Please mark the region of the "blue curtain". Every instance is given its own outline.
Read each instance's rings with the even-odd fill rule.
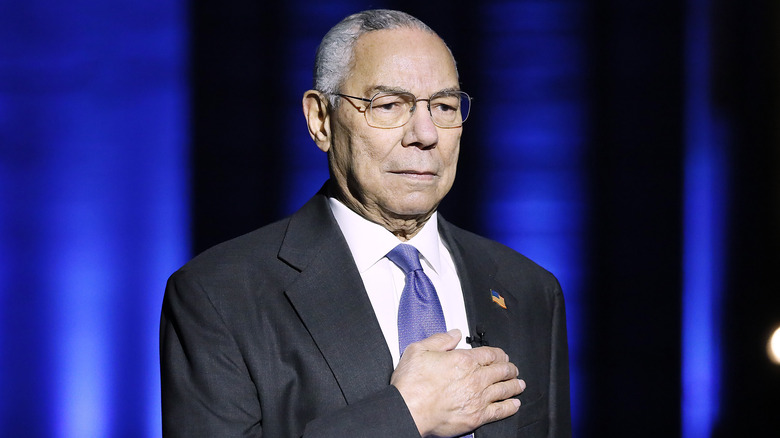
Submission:
[[[165,279],[200,249],[295,211],[327,178],[325,157],[307,137],[299,103],[310,84],[314,51],[322,35],[344,15],[369,7],[365,2],[296,0],[270,5],[252,1],[116,0],[0,2],[0,436],[51,437],[153,437],[161,435],[157,333]],[[724,62],[712,27],[717,3],[706,0],[644,2],[499,0],[479,2],[380,1],[369,6],[404,9],[426,21],[450,43],[458,60],[464,88],[476,98],[464,134],[459,174],[446,217],[521,251],[558,275],[567,300],[575,436],[591,436],[608,426],[658,416],[660,435],[680,432],[687,438],[709,437],[723,414],[721,394],[728,391],[721,366],[721,306],[727,295],[726,242],[731,158],[738,151],[723,96],[716,96],[715,69]],[[644,379],[660,368],[672,382],[658,392]],[[617,358],[632,366],[615,371],[602,361]],[[651,396],[669,402],[638,413]],[[765,95],[744,85],[733,88],[757,99]],[[669,346],[669,351],[643,351],[642,343]],[[594,400],[622,409],[617,419]],[[627,392],[647,389],[645,397]]]
[[[33,1],[0,3],[0,295],[0,436],[37,437],[158,436],[160,431],[157,331],[162,293],[167,276],[189,257],[187,114],[187,35],[185,3],[181,0],[73,1]]]

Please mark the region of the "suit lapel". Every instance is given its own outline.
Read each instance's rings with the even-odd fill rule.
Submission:
[[[523,376],[522,353],[520,347],[524,342],[523,338],[528,331],[519,323],[516,315],[520,308],[521,303],[502,285],[495,278],[498,265],[485,250],[467,246],[463,239],[459,239],[460,231],[440,217],[439,226],[440,232],[453,257],[463,292],[471,335],[476,334],[476,327],[479,326],[485,334],[488,345],[501,348],[509,355],[511,361],[517,365]],[[504,420],[482,426],[475,434],[475,438],[515,436],[516,432],[516,422]],[[505,308],[493,301],[491,291],[496,291],[504,300]]]
[[[278,256],[298,270],[301,275],[286,289],[286,294],[327,362],[342,391],[347,403],[352,403],[388,385],[390,376],[393,370],[391,356],[349,249],[328,206],[326,197],[319,193],[292,217]]]
[[[474,334],[477,326],[482,327],[489,345],[498,346],[506,350],[516,344],[516,338],[517,334],[512,332],[516,323],[516,319],[512,317],[518,305],[516,298],[502,285],[494,278],[498,265],[487,252],[471,247],[466,247],[464,242],[458,238],[456,228],[440,218],[440,232],[453,257],[463,291],[470,331]],[[496,291],[504,300],[506,309],[493,301],[491,291]]]

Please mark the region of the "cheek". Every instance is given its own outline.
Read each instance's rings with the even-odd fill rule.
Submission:
[[[353,159],[357,166],[364,170],[371,170],[378,173],[386,163],[392,159],[393,145],[399,143],[400,139],[387,135],[380,135],[378,134],[386,134],[380,131],[375,133],[368,133],[374,135],[362,135],[357,137],[353,143],[354,147],[352,153]]]
[[[345,142],[334,141],[329,151],[329,159],[332,170],[338,177],[344,177],[350,173],[351,160],[350,157],[349,144]]]
[[[355,178],[356,175],[362,176],[367,170],[371,168],[371,164],[379,159],[382,155],[372,146],[372,139],[359,124],[362,120],[357,121],[347,118],[347,120],[339,120],[334,131],[334,141],[332,145],[333,163],[347,178]]]
[[[441,142],[442,155],[442,159],[445,166],[450,171],[454,172],[455,168],[457,165],[459,154],[459,147],[460,133],[454,135],[445,142]]]
[[[457,164],[459,155],[459,147],[456,146],[445,158],[445,163],[450,166],[454,168]]]

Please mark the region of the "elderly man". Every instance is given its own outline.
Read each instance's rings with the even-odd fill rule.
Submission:
[[[460,90],[454,59],[443,41],[421,21],[399,11],[373,10],[347,17],[324,37],[316,57],[315,88],[303,96],[303,110],[312,140],[327,153],[331,177],[320,192],[291,217],[206,251],[171,276],[164,301],[161,328],[163,427],[165,436],[366,437],[559,437],[570,436],[567,349],[563,297],[555,277],[511,249],[454,227],[436,213],[437,206],[451,188],[455,175],[462,125],[469,112],[470,97]]]

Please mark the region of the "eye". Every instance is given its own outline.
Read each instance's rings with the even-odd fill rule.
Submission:
[[[434,98],[431,102],[431,110],[439,113],[446,114],[456,112],[460,109],[460,100],[458,96],[441,96]]]
[[[403,111],[408,105],[407,99],[404,99],[402,96],[390,94],[392,95],[381,95],[374,98],[371,105],[372,110],[381,113],[394,113]]]
[[[457,111],[457,107],[449,104],[443,103],[436,103],[431,107],[434,108],[440,112],[450,112]]]
[[[378,105],[374,104],[373,108],[379,110],[388,111],[392,111],[398,108],[402,104],[399,102],[385,102]]]

